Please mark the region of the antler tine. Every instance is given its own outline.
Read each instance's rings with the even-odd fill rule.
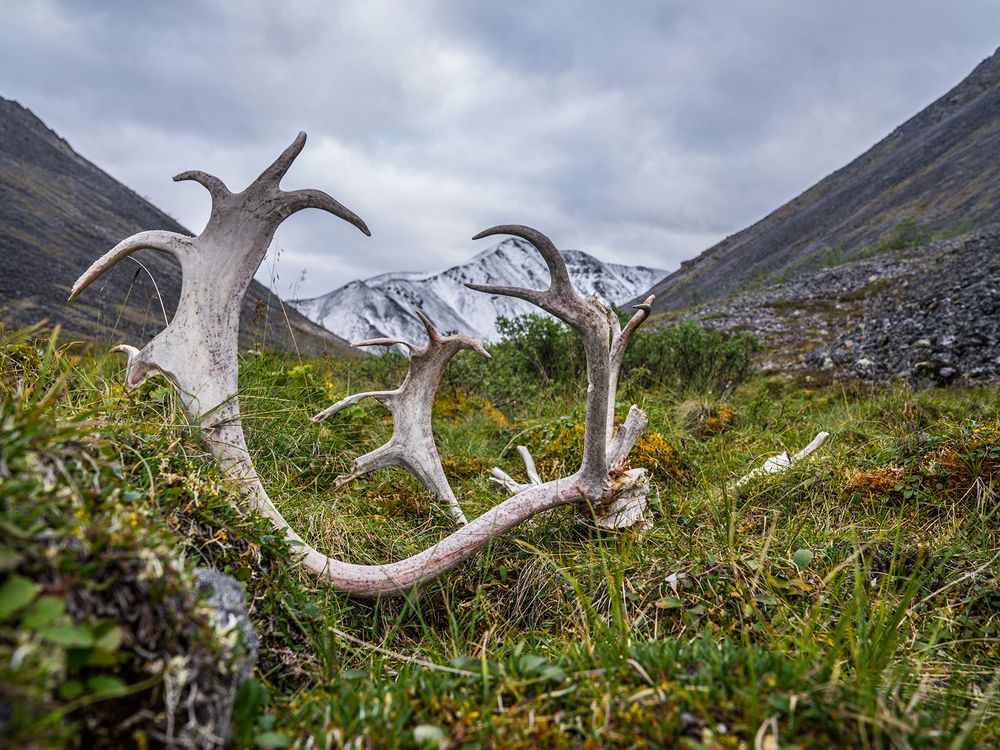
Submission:
[[[387,346],[402,345],[406,347],[412,352],[418,351],[418,347],[406,340],[391,338],[376,338],[352,343],[352,347],[383,346]]]
[[[655,296],[650,294],[641,304],[634,306],[635,312],[623,329],[615,316],[616,325],[611,340],[609,362],[609,373],[610,389],[613,394],[617,391],[618,381],[625,352],[634,333],[649,316]],[[614,427],[615,404],[613,398],[608,405],[607,427],[609,436]]]
[[[573,289],[565,263],[559,251],[551,240],[545,235],[536,229],[523,225],[498,225],[483,231],[474,236],[473,241],[490,236],[502,234],[515,236],[526,240],[534,245],[543,258],[549,270],[553,287],[560,288],[567,287],[571,290]]]
[[[638,328],[644,323],[651,313],[652,308],[652,304],[655,299],[655,295],[650,294],[642,303],[632,306],[636,311],[621,332],[616,344],[616,349],[623,353],[631,337]]]
[[[279,211],[283,219],[299,211],[308,208],[315,208],[326,211],[352,224],[367,236],[371,237],[371,232],[366,223],[359,216],[328,194],[322,191],[313,189],[301,189],[282,193]]]
[[[253,185],[268,184],[276,188],[295,160],[304,147],[306,140],[306,135],[305,131],[300,131],[294,140],[271,165],[264,170],[254,182]]]
[[[479,341],[469,336],[463,335],[459,335],[467,345],[477,353],[488,359],[492,359],[492,355],[485,349]]]
[[[183,267],[185,262],[185,257],[192,248],[192,239],[176,233],[159,230],[153,230],[136,234],[122,241],[90,266],[76,281],[67,300],[72,301],[85,289],[104,273],[129,255],[141,249],[147,248],[169,253],[176,257]]]
[[[556,247],[549,238],[537,230],[523,225],[499,225],[483,231],[473,237],[474,240],[500,234],[506,234],[522,238],[531,243],[541,255],[550,273],[550,287],[546,290],[534,290],[514,287],[465,284],[468,288],[481,292],[521,298],[545,310],[575,327],[580,326],[586,314],[587,303],[573,288],[564,260]]]
[[[391,391],[370,391],[350,395],[344,398],[322,411],[311,417],[311,421],[316,422],[322,421],[348,407],[356,404],[365,399],[370,398],[374,399],[384,404],[390,402],[397,394]]]
[[[466,287],[472,290],[484,293],[520,298],[538,307],[547,309],[545,299],[545,293],[540,291],[516,287],[484,285],[471,283],[465,283]]]
[[[182,181],[194,181],[202,185],[207,189],[211,196],[213,203],[226,197],[231,195],[232,193],[221,179],[215,176],[200,170],[190,170],[178,174],[173,177],[173,181],[177,182]]]
[[[421,321],[425,328],[429,337],[429,341],[433,343],[442,341],[442,336],[427,316],[420,309],[415,309],[414,312],[417,318]]]

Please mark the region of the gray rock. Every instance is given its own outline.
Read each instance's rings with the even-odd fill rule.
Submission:
[[[238,628],[242,653],[238,657],[243,666],[241,673],[241,681],[250,675],[256,662],[259,640],[258,635],[249,617],[245,593],[242,586],[235,578],[211,568],[201,567],[193,569],[198,593],[204,598],[204,604],[210,608],[218,630],[228,633]]]
[[[229,736],[233,709],[240,685],[251,676],[258,655],[259,637],[250,620],[243,587],[236,579],[211,568],[201,567],[193,570],[197,591],[202,598],[202,605],[208,608],[223,653],[219,670],[219,680],[226,688],[226,700],[216,702],[217,709],[211,720],[212,725],[197,734],[205,740],[202,746],[208,748],[221,747]]]

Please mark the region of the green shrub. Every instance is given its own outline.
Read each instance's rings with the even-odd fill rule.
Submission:
[[[910,217],[901,221],[894,226],[887,237],[876,246],[877,253],[903,249],[920,246],[932,240],[933,234],[928,228],[919,224],[915,218]]]
[[[510,319],[501,316],[496,323],[501,337],[501,344],[493,349],[500,349],[504,365],[510,368],[516,375],[539,380],[543,383],[566,380],[581,375],[585,369],[585,360],[579,335],[573,332],[564,324],[549,317],[536,314],[529,314]]]
[[[585,359],[580,336],[558,321],[536,313],[510,319],[500,318],[497,323],[502,339],[486,347],[491,355],[490,361],[471,354],[457,357],[450,362],[443,381],[444,388],[475,394],[501,408],[515,407],[529,401],[536,401],[540,391],[550,394],[565,394],[567,389],[585,385]]]
[[[754,354],[761,349],[758,339],[750,334],[729,335],[712,329],[704,328],[691,321],[685,321],[672,327],[637,332],[625,356],[621,378],[641,387],[664,386],[678,392],[721,393],[744,381],[750,375]]]
[[[519,402],[528,394],[537,394],[538,390],[565,393],[566,389],[586,382],[586,361],[579,335],[560,322],[540,315],[532,314],[510,319],[501,318],[497,323],[502,336],[501,341],[488,347],[493,359],[488,362],[477,357],[458,357],[450,363],[444,382],[452,388],[476,393],[498,404],[508,405]],[[672,327],[638,331],[634,337],[623,362],[621,381],[641,387],[664,386],[681,393],[721,393],[744,381],[750,375],[754,354],[761,349],[758,340],[750,334],[729,335],[688,321]]]

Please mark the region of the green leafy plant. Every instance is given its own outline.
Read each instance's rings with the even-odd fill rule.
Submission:
[[[631,348],[626,352],[622,376],[639,387],[664,386],[681,393],[721,394],[740,384],[750,375],[754,356],[760,349],[760,343],[754,336],[747,334],[729,335],[716,330],[702,327],[692,321],[685,321],[671,327],[639,332],[635,337]]]

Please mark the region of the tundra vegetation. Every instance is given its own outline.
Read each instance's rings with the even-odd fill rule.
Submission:
[[[1000,394],[995,388],[919,390],[830,380],[822,374],[752,372],[753,340],[723,337],[689,325],[637,332],[622,368],[618,401],[646,410],[650,423],[630,455],[630,465],[649,470],[651,528],[609,533],[571,507],[552,509],[493,541],[486,551],[404,598],[353,599],[294,564],[295,549],[247,506],[237,486],[214,465],[167,382],[153,377],[133,392],[124,388],[122,359],[39,330],[0,331],[0,727],[13,747],[90,747],[156,744],[131,717],[167,699],[174,669],[208,670],[216,656],[209,628],[192,595],[191,567],[209,564],[243,581],[261,642],[257,669],[238,697],[232,743],[238,747],[687,747],[691,748],[992,747],[1000,743],[1000,519],[995,491],[1000,474]],[[380,469],[332,489],[358,454],[384,444],[393,431],[392,414],[368,399],[315,424],[309,417],[353,393],[396,388],[408,369],[403,355],[320,360],[252,351],[240,355],[240,406],[251,455],[278,509],[312,546],[340,559],[375,565],[415,554],[455,530],[447,505],[398,468]],[[517,445],[528,445],[543,477],[566,475],[581,463],[586,383],[578,337],[547,318],[509,320],[488,361],[466,351],[449,363],[435,401],[434,427],[443,468],[469,519],[496,505],[496,490],[487,481],[493,465],[523,480]],[[822,429],[832,434],[823,451],[777,475],[761,476],[733,491],[733,482],[778,449],[798,450]]]

